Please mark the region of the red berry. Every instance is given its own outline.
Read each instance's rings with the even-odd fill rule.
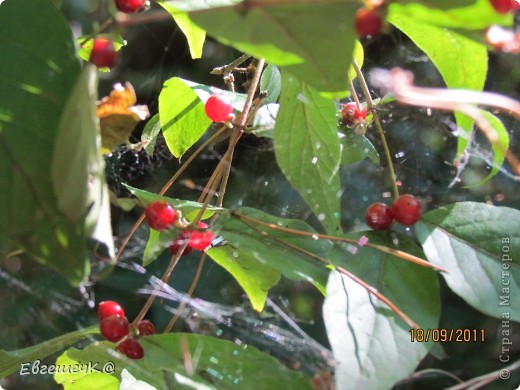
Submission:
[[[490,2],[495,11],[499,13],[505,14],[509,12],[513,9],[514,3],[513,5],[514,0],[490,0]]]
[[[177,214],[173,206],[167,202],[162,200],[158,200],[153,202],[149,204],[145,211],[146,220],[149,226],[153,229],[159,231],[164,231],[170,229],[174,224],[177,219]]]
[[[115,65],[117,58],[117,53],[111,40],[106,38],[101,37],[95,39],[93,45],[89,61],[97,67],[107,67],[111,68]]]
[[[233,112],[233,108],[232,103],[228,96],[223,94],[212,94],[208,99],[205,104],[205,111],[208,117],[214,122],[225,122],[229,120]]]
[[[188,245],[193,249],[198,250],[202,250],[202,251],[206,249],[210,246],[212,242],[215,237],[213,233],[209,230],[202,231],[193,231],[190,236]],[[203,222],[198,222],[198,229],[206,229],[210,226]],[[187,238],[191,232],[189,230],[185,230],[183,234]]]
[[[365,215],[365,220],[368,226],[375,230],[387,230],[391,226],[393,221],[393,217],[391,208],[387,205],[383,203],[372,203],[367,209]]]
[[[127,13],[133,13],[137,11],[142,8],[145,2],[145,0],[115,0],[115,4],[117,9],[122,12]]]
[[[148,320],[144,320],[138,323],[139,336],[146,336],[155,334],[156,332],[155,328],[152,322]]]
[[[125,313],[122,307],[117,302],[113,301],[103,301],[99,303],[98,312],[98,316],[100,320],[101,321],[107,317],[111,316],[124,317],[125,317]]]
[[[170,252],[173,254],[177,254],[180,249],[184,244],[186,241],[186,237],[182,234],[174,240],[169,247]],[[192,249],[189,245],[187,246],[186,246],[181,256],[184,256],[188,254],[192,251]]]
[[[381,31],[383,24],[383,18],[380,12],[376,9],[371,9],[363,7],[356,12],[355,17],[355,29],[357,33],[360,37],[364,37],[377,35]]]
[[[122,342],[118,345],[116,349],[131,359],[139,359],[143,358],[144,354],[144,350],[140,344],[136,339],[132,338],[128,338]]]
[[[515,12],[520,9],[520,0],[512,0],[511,3],[511,7],[513,12]]]
[[[343,121],[346,125],[351,126],[364,123],[367,115],[367,111],[365,107],[361,105],[359,105],[355,102],[350,102],[343,105],[342,108],[342,117]]]
[[[392,213],[396,221],[404,225],[409,226],[413,225],[420,219],[421,215],[421,204],[414,196],[406,194],[399,197],[394,203],[392,207]]]
[[[114,316],[110,316],[103,319],[100,324],[100,331],[103,336],[109,341],[116,342],[120,340],[129,334],[129,324],[127,319],[122,317]]]

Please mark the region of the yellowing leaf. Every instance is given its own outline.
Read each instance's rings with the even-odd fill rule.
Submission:
[[[137,100],[134,89],[130,83],[126,82],[124,87],[119,83],[115,85],[113,90],[108,97],[103,98],[98,104],[96,115],[100,119],[103,153],[107,153],[114,149],[121,144],[128,143],[130,136],[138,122],[149,117],[149,111],[146,105],[135,106]]]

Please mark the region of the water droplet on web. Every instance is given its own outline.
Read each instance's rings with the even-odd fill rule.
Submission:
[[[310,188],[306,190],[306,193],[311,194],[312,192],[312,188],[311,190]]]
[[[312,166],[313,165],[317,165],[316,164],[318,161],[318,157],[315,156],[311,161]]]
[[[315,148],[318,149],[322,148],[321,147],[321,145],[319,142],[315,144]]]
[[[267,181],[266,181],[264,182],[264,186],[266,186],[270,183]]]
[[[399,151],[399,152],[395,154],[395,158],[400,158],[404,156],[406,154],[402,151]]]
[[[318,216],[318,220],[322,221],[325,220],[326,217],[324,213],[320,213]]]
[[[382,197],[385,198],[389,198],[393,195],[389,192],[384,192],[383,194],[382,192]]]
[[[311,236],[314,240],[318,240],[319,238],[318,234],[314,234]]]
[[[232,255],[234,258],[238,258],[239,254],[238,256],[238,252],[234,251],[232,254]]]
[[[350,253],[355,254],[357,253],[358,249],[358,248],[354,246],[349,244],[347,247],[347,249]]]
[[[368,237],[367,237],[363,235],[358,241],[358,245],[361,246],[365,246],[368,242],[369,241]]]

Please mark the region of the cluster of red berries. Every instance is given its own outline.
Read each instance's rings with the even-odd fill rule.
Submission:
[[[113,41],[111,39],[104,37],[98,37],[94,40],[89,60],[93,64],[98,68],[103,67],[113,68],[117,61],[117,53],[115,49]],[[115,0],[115,6],[120,12],[127,13],[134,13],[146,7],[146,0]]]
[[[490,5],[494,8],[496,12],[504,14],[511,12],[515,12],[520,9],[520,0],[490,0]]]
[[[360,125],[364,123],[366,119],[367,115],[367,111],[365,107],[355,102],[350,102],[343,105],[341,112],[343,123],[348,126]]]
[[[205,111],[208,118],[215,122],[226,122],[233,118],[233,108],[231,100],[227,95],[220,93],[221,94],[212,94],[207,100],[205,104]]]
[[[372,203],[367,209],[365,215],[365,220],[368,226],[375,230],[386,230],[390,228],[394,220],[406,226],[414,225],[420,218],[422,213],[420,203],[413,195],[405,194],[396,199],[391,208],[383,203]]]
[[[112,342],[119,343],[115,349],[132,359],[141,359],[144,355],[144,351],[137,338],[150,335],[157,333],[153,324],[148,320],[143,320],[139,322],[136,329],[132,329],[122,307],[117,302],[111,301],[104,301],[99,304],[98,311],[98,315],[100,322],[100,331],[104,338]]]
[[[370,36],[374,36],[380,33],[383,27],[384,23],[384,14],[379,7],[362,7],[358,9],[355,15],[354,20],[354,26],[358,36],[363,38]]]
[[[184,229],[182,233],[172,242],[169,249],[172,253],[176,254],[188,239],[188,243],[182,254],[185,255],[193,250],[206,250],[211,244],[215,237],[214,233],[210,230],[208,225],[203,222],[199,222],[196,230],[192,230],[188,229],[189,223],[183,219],[180,212],[176,210],[170,203],[162,200],[158,200],[149,204],[145,210],[145,217],[148,225],[153,229],[159,231],[166,231],[174,227]]]

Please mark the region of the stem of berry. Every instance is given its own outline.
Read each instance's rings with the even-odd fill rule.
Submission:
[[[353,66],[355,70],[361,85],[367,104],[367,109],[372,113],[377,130],[382,142],[388,167],[392,181],[393,193],[395,199],[399,198],[399,192],[397,184],[396,177],[390,152],[386,138],[380,121],[368,88],[366,81],[356,60],[354,58],[353,62]]]
[[[359,99],[352,80],[350,77],[348,77],[350,88],[353,97],[357,105],[357,106],[359,110],[360,105],[360,101]]]
[[[348,239],[350,238],[332,236],[318,233],[309,232],[288,228],[278,226],[274,224],[267,223],[248,216],[235,211],[233,211],[231,215],[244,223],[249,222],[273,230],[275,230],[303,237],[310,237],[328,240],[336,242],[344,242],[356,245],[358,245],[358,241],[354,239]],[[443,268],[439,267],[416,256],[399,250],[376,244],[366,243],[364,246],[375,249],[384,253],[390,254],[413,263],[442,272],[448,272]]]

